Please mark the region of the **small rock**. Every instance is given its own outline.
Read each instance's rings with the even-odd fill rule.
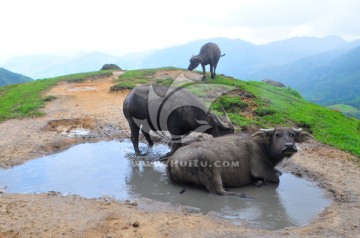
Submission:
[[[139,225],[139,221],[138,223],[137,221],[133,223],[133,227],[139,227],[140,223]]]
[[[303,177],[302,176],[301,172],[295,172],[295,174],[294,172],[295,176],[299,177]]]
[[[125,202],[126,205],[129,205],[129,207],[132,206],[138,206],[138,203],[136,202],[131,201],[127,200]]]

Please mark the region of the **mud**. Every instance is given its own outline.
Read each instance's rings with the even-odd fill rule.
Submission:
[[[272,231],[252,227],[246,224],[237,225],[215,216],[196,213],[183,207],[174,207],[170,204],[145,198],[138,201],[118,201],[106,196],[100,199],[90,199],[72,195],[64,196],[55,192],[36,194],[9,194],[6,188],[0,188],[0,237],[239,237],[276,237],[280,236],[299,237],[356,237],[360,232],[360,190],[360,170],[358,160],[351,155],[314,141],[302,143],[301,149],[294,157],[282,165],[281,169],[309,179],[330,193],[332,204],[312,220],[310,224],[300,227],[290,227]],[[129,133],[127,123],[122,113],[122,103],[128,92],[110,93],[109,89],[113,84],[113,77],[99,79],[94,79],[76,83],[60,83],[45,94],[55,96],[56,100],[48,102],[44,110],[46,116],[20,120],[9,120],[0,124],[0,167],[5,169],[39,157],[61,151],[75,144],[129,138]],[[70,87],[85,87],[89,85],[96,86],[95,90],[66,90]],[[86,135],[69,136],[70,132],[77,129],[89,131]],[[179,73],[166,73],[173,77],[177,77]],[[50,122],[60,120],[63,124],[54,124]]]

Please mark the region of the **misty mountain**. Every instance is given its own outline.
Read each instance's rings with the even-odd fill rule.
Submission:
[[[218,44],[222,52],[227,54],[221,58],[216,72],[242,79],[251,79],[251,75],[258,70],[273,66],[289,63],[298,59],[323,52],[335,50],[345,50],[354,47],[355,43],[349,43],[336,36],[329,36],[324,38],[304,37],[298,37],[262,45],[256,45],[239,39],[217,38],[198,40],[183,45],[152,51],[130,54],[122,57],[118,57],[111,55],[98,52],[94,53],[86,53],[71,57],[67,56],[49,56],[43,55],[19,57],[13,58],[3,64],[2,66],[9,69],[29,76],[35,79],[88,71],[95,71],[101,68],[103,64],[114,63],[124,69],[130,70],[135,69],[154,68],[171,66],[181,68],[187,68],[192,55],[198,54],[201,46],[210,41]],[[201,66],[196,69],[201,70]]]
[[[21,83],[25,82],[32,81],[32,79],[26,76],[9,71],[3,68],[0,68],[0,86],[5,86],[5,85]]]
[[[300,59],[288,64],[283,65],[260,70],[252,74],[251,77],[258,80],[266,78],[270,78],[281,82],[299,91],[307,99],[316,103],[324,105],[343,104],[350,105],[360,110],[360,46],[354,49],[350,50],[341,49],[310,56]]]
[[[132,55],[125,56],[121,58],[120,63],[123,68],[128,69],[154,68],[168,66],[172,66],[182,68],[188,68],[190,57],[199,53],[201,46],[208,42],[213,42],[218,44],[222,52],[226,54],[219,62],[217,72],[220,73],[242,79],[248,79],[252,73],[260,69],[276,65],[284,64],[311,55],[332,50],[351,47],[348,43],[336,36],[323,37],[325,38],[302,37],[298,37],[262,45],[257,45],[238,39],[216,38],[193,41],[187,44],[165,49],[153,51],[146,54]],[[197,69],[201,70],[201,66]]]

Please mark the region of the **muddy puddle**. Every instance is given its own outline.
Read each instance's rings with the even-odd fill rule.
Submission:
[[[80,144],[60,153],[36,159],[19,166],[8,169],[0,169],[0,187],[8,193],[39,193],[53,191],[67,195],[74,194],[89,198],[112,197],[119,200],[131,200],[144,197],[163,202],[169,202],[177,206],[184,206],[191,212],[197,212],[226,219],[236,224],[247,224],[256,227],[273,230],[291,226],[303,226],[310,223],[313,218],[330,205],[331,201],[325,198],[325,192],[310,181],[285,173],[281,176],[279,185],[268,184],[258,188],[251,186],[230,189],[230,191],[240,191],[256,199],[250,200],[241,199],[234,197],[227,197],[210,194],[198,187],[188,187],[184,193],[179,193],[184,187],[170,183],[165,173],[165,163],[149,161],[169,151],[166,145],[156,144],[144,160],[138,160],[132,156],[133,148],[130,141],[111,141],[105,142]],[[142,151],[146,149],[147,145],[141,144]]]

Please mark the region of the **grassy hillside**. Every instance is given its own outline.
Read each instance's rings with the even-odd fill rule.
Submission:
[[[45,102],[54,99],[50,97],[42,97],[44,91],[55,85],[60,81],[80,81],[90,77],[94,77],[108,75],[112,73],[108,71],[98,71],[100,72],[95,72],[76,74],[59,77],[48,79],[38,80],[26,83],[20,84],[11,85],[0,87],[0,122],[9,119],[30,117],[43,115],[41,108],[44,106]]]
[[[289,88],[279,88],[260,82],[247,82],[219,75],[215,80],[208,80],[206,84],[201,83],[193,85],[189,89],[205,100],[225,88],[227,93],[219,97],[211,104],[207,101],[214,111],[220,111],[221,105],[225,108],[234,124],[241,130],[246,130],[258,128],[265,128],[285,126],[301,127],[305,130],[310,131],[318,141],[328,144],[343,150],[348,151],[360,157],[360,121],[356,119],[348,118],[339,112],[308,102],[301,97],[299,93]],[[0,88],[0,121],[12,118],[20,118],[28,116],[36,116],[42,114],[41,109],[47,99],[42,98],[42,92],[62,80],[66,80],[83,79],[92,75],[100,74],[96,73],[73,75],[43,80],[10,87],[6,87]],[[128,71],[119,77],[117,85],[113,86],[112,90],[120,90],[123,88],[132,88],[136,85],[155,83],[168,85],[172,84],[173,79],[169,76],[161,79],[155,79],[155,75],[160,69],[149,69],[145,70],[136,70]],[[165,68],[161,71],[171,70],[175,70],[172,68]]]
[[[309,100],[316,103],[327,106],[335,104],[343,104],[350,105],[360,110],[360,46],[345,53],[343,50],[334,51],[305,58],[286,65],[279,66],[256,72],[252,75],[254,79],[271,78],[277,80],[298,90]]]
[[[15,73],[14,73],[3,68],[0,68],[0,86],[3,86],[11,84],[15,84],[32,81],[32,79],[23,75]]]

